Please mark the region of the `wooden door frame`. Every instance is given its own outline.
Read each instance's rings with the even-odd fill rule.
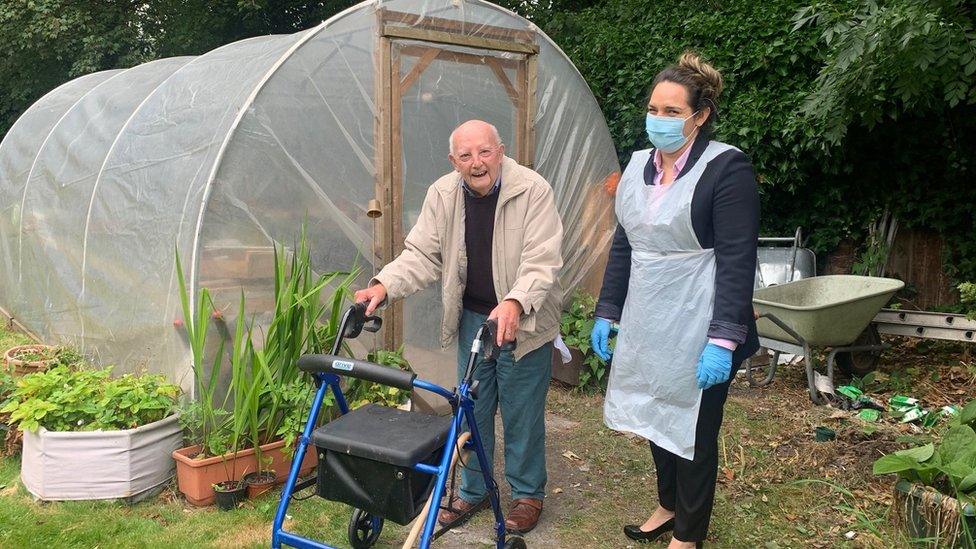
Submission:
[[[534,167],[535,149],[534,113],[537,79],[537,60],[539,49],[534,31],[468,23],[459,21],[380,9],[377,13],[377,48],[374,58],[377,107],[375,122],[376,197],[382,205],[383,215],[374,221],[374,247],[377,256],[385,264],[393,260],[403,249],[402,202],[403,194],[401,112],[402,94],[414,84],[434,60],[441,59],[468,64],[487,65],[506,92],[516,111],[515,138],[515,159],[522,165]],[[384,312],[385,327],[381,336],[387,348],[397,349],[403,340],[403,303],[395,303]],[[491,56],[485,57],[441,48],[451,45],[522,55],[522,59],[505,59]],[[404,77],[400,78],[400,58],[405,55],[418,57],[418,61]],[[516,82],[512,84],[504,69],[516,68]],[[408,40],[424,44],[396,45],[396,40]]]

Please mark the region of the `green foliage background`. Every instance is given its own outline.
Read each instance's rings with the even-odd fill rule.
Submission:
[[[643,135],[643,105],[653,76],[688,48],[698,51],[722,72],[727,84],[719,103],[721,116],[716,129],[717,138],[743,149],[753,160],[761,187],[763,232],[787,236],[800,224],[818,253],[830,251],[843,239],[863,242],[867,225],[888,207],[904,226],[934,229],[947,237],[951,252],[945,259],[951,275],[960,280],[976,279],[976,186],[972,185],[976,139],[976,87],[974,83],[976,40],[973,6],[962,0],[823,1],[810,5],[809,0],[739,0],[691,1],[611,0],[573,12],[552,13],[538,22],[572,59],[591,86],[605,114],[623,163],[632,151],[649,146]]]
[[[741,148],[754,160],[763,196],[763,233],[786,235],[802,224],[818,254],[829,251],[844,239],[862,243],[868,224],[888,208],[904,227],[931,228],[946,236],[950,248],[945,262],[956,281],[976,280],[974,153],[976,144],[976,14],[969,0],[549,0],[500,0],[501,4],[533,20],[566,52],[589,83],[601,105],[623,163],[634,150],[648,146],[643,135],[643,106],[652,77],[687,48],[695,49],[722,71],[728,84],[721,100],[717,138]],[[0,6],[0,134],[36,99],[62,82],[95,70],[129,66],[158,57],[202,53],[222,44],[260,34],[293,32],[309,27],[351,5],[352,1],[182,0],[85,2],[66,0],[12,0]]]

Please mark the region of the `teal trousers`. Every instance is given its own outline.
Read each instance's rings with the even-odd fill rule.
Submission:
[[[516,361],[511,352],[504,351],[495,361],[478,361],[473,379],[479,380],[478,399],[474,401],[475,420],[489,461],[493,463],[496,410],[500,410],[503,428],[505,476],[510,486],[513,499],[528,498],[543,499],[547,477],[545,461],[545,402],[551,374],[552,345],[546,344]],[[460,496],[467,502],[476,503],[486,496],[486,490],[478,461],[472,451],[462,467]],[[458,346],[458,378],[464,375],[473,339],[478,329],[488,316],[464,310],[460,324]]]

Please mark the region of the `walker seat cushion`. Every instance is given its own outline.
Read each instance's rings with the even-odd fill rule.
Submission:
[[[452,418],[405,411],[371,403],[354,410],[315,430],[312,437],[313,444],[318,448],[399,466],[410,467],[426,459],[445,444]]]

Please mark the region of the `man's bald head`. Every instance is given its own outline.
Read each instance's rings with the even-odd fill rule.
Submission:
[[[451,134],[449,140],[449,152],[453,155],[456,150],[456,144],[458,139],[476,138],[487,137],[496,147],[502,144],[499,132],[495,126],[482,120],[473,119],[460,124]]]
[[[500,177],[505,148],[495,126],[480,120],[470,120],[457,127],[450,136],[450,150],[449,159],[471,190],[479,195],[483,195],[490,191],[494,184]]]

